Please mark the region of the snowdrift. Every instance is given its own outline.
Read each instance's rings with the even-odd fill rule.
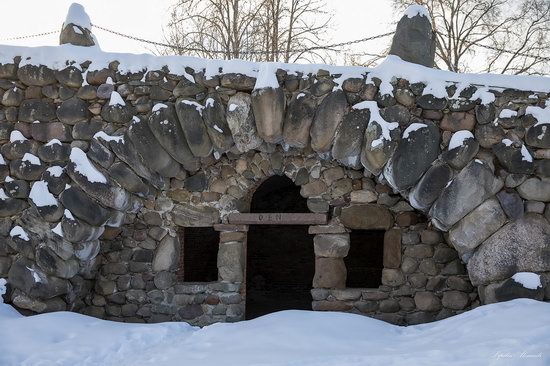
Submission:
[[[434,323],[407,327],[398,327],[376,320],[352,314],[297,311],[286,311],[272,314],[250,321],[233,324],[217,324],[200,329],[183,323],[141,324],[124,324],[101,320],[69,312],[50,313],[29,317],[20,316],[10,305],[0,304],[0,365],[156,365],[295,365],[306,366],[332,365],[336,366],[381,365],[550,365],[550,304],[524,299],[484,306],[463,314]]]

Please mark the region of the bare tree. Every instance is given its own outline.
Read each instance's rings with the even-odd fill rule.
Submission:
[[[438,67],[454,71],[482,71],[502,73],[540,73],[544,71],[541,57],[545,56],[547,51],[543,46],[548,40],[550,27],[550,2],[545,0],[394,0],[394,6],[400,10],[413,3],[421,3],[428,8],[436,34],[436,62]]]
[[[326,60],[326,50],[323,44],[332,17],[324,11],[325,0],[179,0],[171,7],[170,20],[167,27],[166,42],[172,46],[159,51],[164,54],[189,54],[207,58],[242,59],[262,61],[271,61],[294,62],[298,60]],[[307,48],[316,48],[308,51]]]

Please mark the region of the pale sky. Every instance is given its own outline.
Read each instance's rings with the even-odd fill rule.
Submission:
[[[157,41],[163,41],[163,27],[168,19],[168,8],[176,0],[78,0],[84,6],[92,22],[104,27],[142,38]],[[2,2],[2,22],[0,22],[0,44],[28,46],[58,45],[58,35],[52,35],[8,42],[5,38],[58,30],[63,22],[69,6],[75,0],[16,0]],[[327,0],[328,10],[334,14],[330,43],[334,43],[357,39],[387,32],[393,29],[392,23],[398,18],[392,11],[390,0]],[[98,29],[92,29],[101,47],[104,51],[139,53],[151,53],[147,46],[135,41],[110,34]],[[373,41],[352,46],[351,52],[378,52],[389,44],[391,36],[380,41]]]

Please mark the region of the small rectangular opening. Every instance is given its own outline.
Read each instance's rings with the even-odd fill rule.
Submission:
[[[178,280],[186,282],[212,282],[218,280],[217,258],[219,246],[219,232],[215,231],[213,227],[185,227],[179,230],[179,236],[181,245],[180,264],[178,272]]]
[[[344,259],[347,270],[347,287],[352,288],[378,288],[381,284],[383,264],[384,235],[386,231],[374,230],[355,230],[350,233],[350,249],[348,254]]]

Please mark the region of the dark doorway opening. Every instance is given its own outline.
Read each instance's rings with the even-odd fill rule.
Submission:
[[[348,254],[344,259],[347,270],[347,287],[352,288],[376,288],[380,286],[381,282],[383,265],[384,231],[355,230],[350,233],[350,249]]]
[[[180,264],[178,272],[178,280],[188,282],[210,282],[218,280],[217,258],[219,246],[219,232],[215,231],[212,227],[184,227],[179,231],[179,235],[181,247],[180,260]]]
[[[246,300],[246,319],[251,319],[277,311],[294,309],[311,310],[311,288],[315,269],[314,259],[313,238],[308,233],[308,225],[250,225],[247,240]],[[289,179],[283,176],[275,176],[268,179],[257,189],[252,198],[250,213],[300,213],[309,212],[307,208],[307,202],[299,193],[300,189]]]

